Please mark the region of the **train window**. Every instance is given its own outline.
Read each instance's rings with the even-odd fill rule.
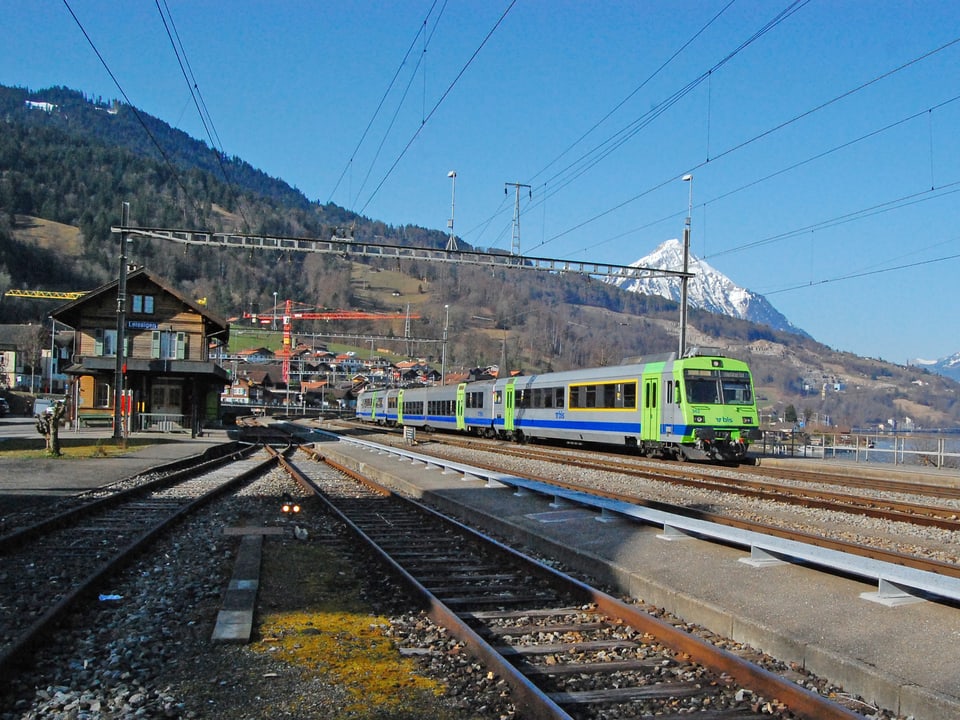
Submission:
[[[665,404],[671,403],[673,398],[673,380],[668,380],[665,385]]]
[[[602,392],[602,398],[598,397],[600,401],[600,406],[604,408],[613,408],[617,407],[617,401],[618,393],[616,384],[606,384],[599,387]]]
[[[749,374],[744,372],[721,372],[720,376],[724,404],[751,404],[753,401],[751,388]]]
[[[583,397],[583,407],[588,408],[593,408],[597,407],[597,389],[595,385],[587,385],[582,387]]]
[[[564,398],[564,387],[558,387],[554,389],[554,407],[563,408],[565,403]]]
[[[715,378],[687,379],[686,393],[690,403],[707,404],[718,404],[722,401],[719,396],[717,382]]]
[[[503,390],[496,390],[494,393],[494,405],[498,405],[503,403]]]

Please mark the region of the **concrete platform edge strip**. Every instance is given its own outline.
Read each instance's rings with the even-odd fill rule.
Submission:
[[[215,642],[234,642],[245,643],[249,642],[252,634],[255,605],[260,572],[263,538],[263,533],[242,535],[233,573],[228,588],[223,597],[211,639]]]

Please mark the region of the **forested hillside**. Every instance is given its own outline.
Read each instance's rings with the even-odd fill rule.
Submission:
[[[320,238],[346,232],[361,240],[442,248],[447,241],[444,232],[362,218],[334,205],[319,205],[279,179],[269,177],[238,158],[228,158],[162,122],[125,105],[93,99],[63,87],[36,92],[0,86],[0,293],[8,289],[87,290],[116,278],[119,261],[118,237],[109,231],[120,222],[121,204],[129,201],[131,225]],[[410,306],[423,317],[411,326],[414,337],[440,339],[449,312],[448,368],[468,368],[506,362],[510,368],[531,372],[619,363],[625,357],[676,350],[678,309],[672,301],[628,293],[585,277],[410,261],[358,263],[332,255],[230,251],[137,240],[128,249],[129,262],[144,265],[189,296],[207,298],[209,309],[225,317],[270,310],[277,298],[328,307],[398,311]],[[691,340],[696,343],[719,346],[751,363],[767,411],[781,416],[787,407],[846,426],[909,418],[926,425],[960,426],[955,383],[923,371],[835,353],[814,341],[721,316],[691,311]],[[51,305],[0,297],[0,323],[41,322]],[[354,322],[349,327],[325,328],[361,333],[398,333]],[[437,344],[423,344],[417,351],[436,360]],[[393,350],[404,351],[406,343],[396,339]]]

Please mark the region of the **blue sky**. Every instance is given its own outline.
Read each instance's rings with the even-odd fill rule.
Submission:
[[[960,315],[956,302],[960,249],[960,2],[888,0],[574,2],[562,0],[406,0],[395,2],[263,2],[195,0],[0,0],[4,42],[0,46],[0,83],[35,89],[60,84],[106,100],[122,96],[68,10],[72,10],[133,104],[194,136],[209,141],[160,16],[171,18],[223,150],[302,190],[309,199],[335,203],[395,226],[408,223],[446,230],[454,187],[448,172],[456,170],[454,228],[458,236],[479,248],[511,248],[514,182],[532,186],[521,193],[520,250],[527,255],[628,264],[682,233],[691,187],[680,178],[692,174],[692,251],[740,284],[764,295],[793,322],[835,349],[902,363],[909,358],[938,358],[960,351]]]

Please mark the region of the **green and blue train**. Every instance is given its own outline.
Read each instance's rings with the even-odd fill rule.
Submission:
[[[460,432],[519,441],[550,440],[623,446],[642,454],[683,460],[702,459],[723,462],[745,462],[750,442],[761,437],[751,372],[745,363],[710,349],[693,348],[679,359],[673,354],[640,358],[622,365],[480,381],[443,386],[368,389],[361,392],[357,404],[357,419],[387,425]]]

